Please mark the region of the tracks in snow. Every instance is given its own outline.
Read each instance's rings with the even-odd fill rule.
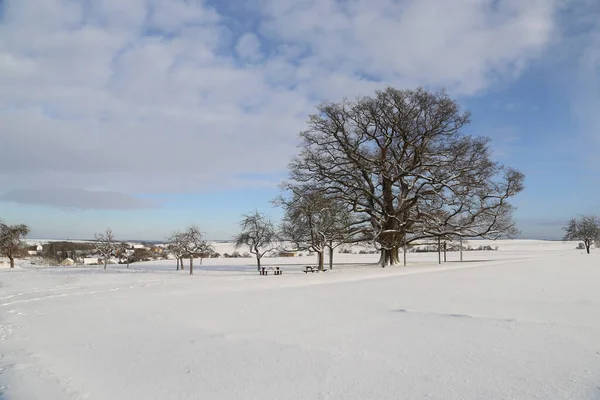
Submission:
[[[136,282],[117,282],[93,285],[72,285],[56,286],[45,288],[36,288],[33,290],[16,293],[0,298],[0,307],[5,307],[13,305],[66,297],[89,295],[119,291],[123,289],[131,289],[155,286],[163,284],[161,279],[152,279],[150,280],[140,280]]]

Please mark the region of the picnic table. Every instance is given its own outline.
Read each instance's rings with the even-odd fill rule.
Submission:
[[[306,274],[309,272],[313,273],[316,272],[320,272],[319,268],[316,266],[306,266],[305,269],[301,270]],[[324,269],[322,271],[324,272],[328,270]]]
[[[261,267],[260,271],[259,269],[259,274],[262,275],[268,275],[269,270],[270,271],[273,271],[273,275],[282,275],[282,271],[283,272],[280,268],[281,267]]]

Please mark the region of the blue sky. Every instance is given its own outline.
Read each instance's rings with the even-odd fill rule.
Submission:
[[[29,223],[33,238],[88,238],[110,226],[119,238],[162,239],[172,231],[197,223],[210,239],[227,239],[235,234],[240,215],[256,208],[278,219],[282,212],[271,206],[307,118],[320,101],[367,95],[388,85],[400,88],[444,88],[473,114],[468,133],[491,137],[495,159],[526,174],[526,190],[515,199],[516,217],[523,237],[560,239],[566,219],[577,214],[600,213],[600,112],[600,2],[593,0],[286,0],[211,1],[191,0],[30,0],[3,0],[0,5],[0,216],[7,223]]]

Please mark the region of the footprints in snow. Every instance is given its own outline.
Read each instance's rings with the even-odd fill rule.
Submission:
[[[0,300],[10,300],[0,304],[0,307],[8,306],[13,304],[26,303],[42,300],[72,296],[90,295],[94,294],[119,291],[119,290],[128,288],[133,289],[137,287],[147,287],[156,286],[162,284],[162,280],[149,280],[145,281],[138,281],[138,286],[129,286],[132,284],[126,284],[123,286],[104,289],[90,290],[95,288],[90,286],[87,291],[71,291],[77,289],[86,289],[80,285],[73,286],[53,287],[45,289],[38,289],[27,292],[19,293],[0,298]],[[60,291],[58,290],[67,291],[67,293],[52,294],[42,295],[38,297],[24,298],[20,298],[31,295],[36,295],[41,292],[49,292]]]
[[[516,322],[516,320],[511,318],[500,318],[484,316],[475,316],[467,314],[459,313],[447,313],[431,312],[415,310],[411,310],[402,308],[400,309],[393,310],[394,312],[403,313],[407,313],[433,316],[450,318],[467,319],[484,319],[500,321],[507,322]]]
[[[8,325],[0,325],[0,342],[2,342],[6,340],[11,334],[12,336],[13,331],[11,327],[11,324],[6,324]]]

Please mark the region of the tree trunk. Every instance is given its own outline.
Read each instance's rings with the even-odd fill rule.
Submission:
[[[178,266],[180,265],[179,260],[180,260],[179,257],[176,257],[177,264],[176,269],[176,271],[179,271],[180,267]]]
[[[14,257],[10,256],[9,255],[10,264],[10,268],[14,268]]]
[[[441,264],[441,237],[438,237],[438,263]]]
[[[180,257],[180,270],[182,270],[183,272],[184,268],[184,261],[183,257]]]
[[[407,265],[407,246],[405,242],[403,245],[403,266],[406,267]]]
[[[190,275],[194,274],[193,273],[193,256],[190,256]]]
[[[380,262],[382,267],[384,268],[389,265],[390,266],[399,264],[399,250],[397,246],[392,247],[394,248],[388,249],[382,249],[381,251],[381,255]]]
[[[325,270],[324,269],[324,252],[322,249],[321,251],[317,251],[318,265],[318,269],[321,271]]]
[[[586,250],[587,254],[591,254],[590,253],[591,242],[585,242]]]
[[[256,254],[257,264],[258,270],[260,273],[261,265],[261,260],[259,254]]]
[[[444,262],[447,262],[447,244],[445,241],[443,245],[444,257]]]
[[[463,260],[463,239],[461,235],[460,240],[460,261],[462,264]]]
[[[330,240],[329,249],[329,269],[332,270],[333,265],[333,261],[334,251],[332,242]]]
[[[104,270],[108,269],[107,268],[107,265],[108,261],[107,257],[105,257],[104,262]]]

